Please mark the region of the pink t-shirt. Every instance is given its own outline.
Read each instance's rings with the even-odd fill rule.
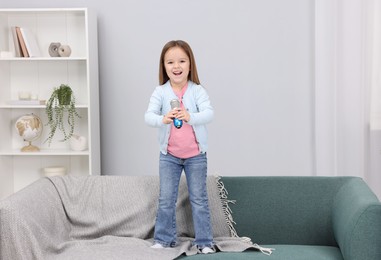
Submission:
[[[171,130],[168,142],[168,152],[172,155],[176,157],[184,159],[188,158],[193,157],[199,154],[199,149],[193,128],[192,126],[183,121],[182,127],[178,130],[172,123]],[[180,92],[175,92],[175,93],[179,100],[182,108],[184,108],[183,101],[182,103],[182,98],[189,84],[186,84]]]

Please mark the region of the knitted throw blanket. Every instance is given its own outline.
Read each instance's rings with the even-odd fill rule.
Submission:
[[[70,259],[74,260],[91,259],[127,259],[143,260],[150,259],[174,259],[183,254],[193,255],[198,253],[198,249],[192,245],[194,234],[191,210],[185,178],[181,177],[176,213],[179,244],[175,248],[165,249],[151,249],[159,194],[159,178],[155,176],[90,176],[82,177],[67,176],[46,178],[41,180],[46,185],[54,186],[44,190],[32,185],[25,190],[34,188],[32,192],[58,197],[39,201],[32,203],[43,203],[35,207],[27,205],[21,210],[17,210],[18,202],[22,203],[21,195],[12,196],[0,203],[1,223],[0,242],[0,259],[39,259],[43,260],[56,259]],[[219,178],[214,176],[208,176],[207,184],[213,234],[217,249],[221,251],[241,252],[249,248],[254,248],[270,255],[271,251],[254,244],[247,238],[240,238],[235,231],[229,205],[232,201],[228,200],[223,184]],[[38,224],[31,218],[34,214],[44,216],[37,219],[45,221]],[[16,212],[23,212],[23,216],[18,216]],[[49,206],[49,211],[40,208]],[[34,196],[38,198],[44,196]]]

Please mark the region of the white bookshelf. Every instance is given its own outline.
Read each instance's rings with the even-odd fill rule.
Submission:
[[[0,199],[5,197],[23,188],[34,181],[43,176],[42,171],[43,167],[64,166],[68,174],[79,175],[100,175],[99,97],[98,82],[97,24],[95,15],[85,8],[64,8],[62,9],[0,9],[0,51],[9,51],[15,53],[11,26],[27,27],[35,36],[41,52],[41,57],[26,58],[22,57],[16,57],[0,58]],[[48,100],[53,88],[67,83],[73,89],[77,103],[77,107],[81,118],[76,120],[75,133],[86,137],[88,141],[88,149],[84,151],[72,151],[68,142],[59,142],[62,138],[61,132],[57,132],[50,146],[46,141],[49,131],[44,105],[12,105],[11,100],[17,100],[19,91],[25,91],[38,95],[39,99]],[[21,115],[33,113],[40,117],[44,126],[42,137],[32,143],[40,148],[40,152],[21,152],[20,149],[26,144],[18,134],[14,126],[17,120]],[[58,42],[69,45],[72,51],[70,57],[50,57],[48,50],[51,42]]]

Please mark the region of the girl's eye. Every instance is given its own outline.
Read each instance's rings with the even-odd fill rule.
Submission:
[[[168,62],[167,63],[167,64],[171,64],[174,63],[170,61]]]

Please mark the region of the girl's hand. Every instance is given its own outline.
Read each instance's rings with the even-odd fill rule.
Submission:
[[[183,108],[184,109],[177,109],[177,113],[175,117],[178,119],[182,120],[186,122],[188,122],[190,119],[190,115],[187,110]]]
[[[172,123],[174,118],[176,118],[184,121],[187,122],[190,120],[190,115],[187,110],[183,109],[180,109],[176,108],[170,111],[163,117],[162,121],[164,124],[168,124]]]
[[[162,122],[165,124],[169,124],[173,122],[173,118],[175,118],[177,113],[177,109],[174,109],[170,111],[165,115],[163,117]]]

